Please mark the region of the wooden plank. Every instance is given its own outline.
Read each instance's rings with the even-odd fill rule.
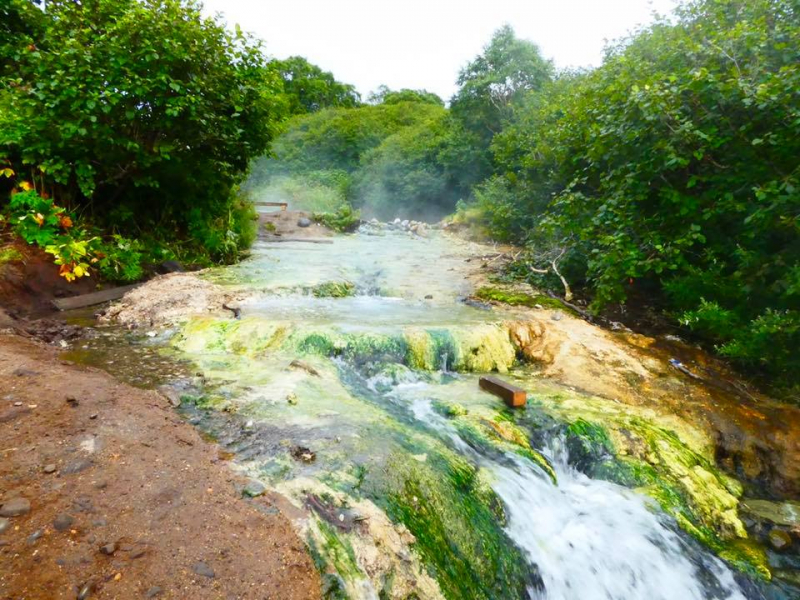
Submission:
[[[288,206],[288,203],[282,202],[255,202],[254,204],[258,206],[277,206],[281,207],[281,211],[286,211]]]
[[[270,243],[275,242],[303,242],[307,243],[328,244],[334,244],[333,240],[328,239],[316,238],[303,238],[281,237],[262,237],[261,240],[262,241]]]
[[[62,311],[86,307],[118,299],[131,290],[141,284],[131,284],[133,285],[122,286],[82,295],[64,298],[54,299],[53,302],[56,308]]]
[[[525,406],[527,395],[524,390],[493,376],[484,376],[479,379],[479,384],[482,389],[499,397],[511,408],[517,408]]]

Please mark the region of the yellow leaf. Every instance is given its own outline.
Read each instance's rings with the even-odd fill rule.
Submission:
[[[1,169],[0,170],[0,175],[2,175],[8,178],[14,177],[15,173],[11,168],[3,168]]]
[[[36,222],[40,227],[43,225],[44,221],[44,216],[40,213],[35,213],[37,214],[33,217]]]
[[[29,190],[33,189],[33,187],[31,183],[27,181],[21,181],[19,185],[20,188],[25,191],[29,191]]]

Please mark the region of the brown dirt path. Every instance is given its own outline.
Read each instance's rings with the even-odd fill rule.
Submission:
[[[61,361],[54,350],[12,335],[0,336],[0,514],[31,506],[28,513],[0,519],[0,599],[150,598],[306,600],[320,598],[319,577],[304,547],[283,512],[263,497],[244,501],[239,494],[243,482],[229,469],[216,446],[202,439],[197,431],[172,410],[168,401],[157,393],[125,386],[104,373]]]

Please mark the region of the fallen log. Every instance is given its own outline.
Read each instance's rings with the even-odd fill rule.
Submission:
[[[253,203],[257,206],[268,206],[273,207],[277,206],[281,208],[281,211],[286,211],[289,203],[281,202],[259,202],[261,201]]]
[[[268,243],[277,242],[301,242],[323,244],[333,244],[333,240],[317,238],[300,238],[278,237],[265,237],[261,240]]]
[[[484,376],[479,379],[479,384],[482,389],[499,397],[511,408],[519,408],[525,406],[527,397],[527,393],[522,389],[493,376]]]
[[[129,291],[141,284],[131,284],[133,285],[122,286],[71,297],[55,299],[52,301],[55,307],[61,311],[76,309],[91,306],[118,299],[125,295]]]

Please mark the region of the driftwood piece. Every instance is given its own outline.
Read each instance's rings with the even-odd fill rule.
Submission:
[[[118,299],[125,295],[129,291],[141,284],[131,284],[133,285],[122,286],[82,295],[64,298],[54,299],[53,304],[57,309],[62,311],[87,307]]]

